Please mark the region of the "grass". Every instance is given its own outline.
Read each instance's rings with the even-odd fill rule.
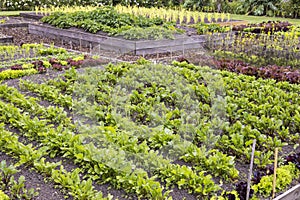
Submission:
[[[293,19],[287,18],[273,17],[259,16],[255,16],[243,15],[231,14],[231,18],[233,19],[240,20],[244,20],[249,22],[250,23],[259,23],[263,21],[281,21],[288,21],[293,24],[298,25],[300,25],[300,19]]]
[[[31,11],[0,11],[0,16],[17,16],[21,13],[19,12],[33,12]]]

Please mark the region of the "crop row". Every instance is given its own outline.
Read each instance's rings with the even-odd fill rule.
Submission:
[[[57,48],[52,45],[49,47],[47,47],[42,44],[23,44],[22,46],[8,45],[0,46],[0,60],[3,61],[7,61],[15,60],[26,57],[29,58],[33,58],[39,56],[55,55],[62,54],[66,54],[67,52],[65,49],[61,48]],[[0,66],[1,68],[4,66]]]
[[[211,184],[214,182],[208,183],[209,178],[203,178],[208,186],[202,189],[196,187],[195,189],[192,183],[184,180],[195,179],[199,181],[202,180],[195,177],[195,173],[188,168],[184,168],[167,164],[169,161],[163,159],[159,159],[159,157],[155,151],[149,149],[147,145],[147,140],[143,142],[140,134],[139,139],[129,132],[115,132],[113,128],[108,129],[113,132],[105,133],[106,134],[101,133],[100,135],[96,134],[98,128],[94,129],[89,128],[89,132],[84,134],[87,140],[96,139],[97,142],[101,141],[101,145],[105,146],[111,144],[116,144],[121,146],[117,148],[123,149],[134,162],[136,166],[142,166],[151,172],[156,174],[169,185],[181,181],[179,187],[187,188],[194,192],[206,194],[210,190],[214,188]],[[194,146],[190,146],[186,153],[189,153],[183,158],[187,160],[194,160],[193,158],[198,157],[198,162],[203,163],[203,161],[207,160],[205,164],[213,170],[218,170],[213,168],[214,166],[207,163],[211,158],[220,159],[216,156],[222,156],[219,158],[225,159],[224,168],[227,162],[228,162],[230,168],[232,162],[230,158],[226,161],[226,156],[219,153],[214,152],[206,159],[202,151]],[[168,138],[168,134],[160,131],[149,136],[148,143],[150,142],[150,146],[158,147],[162,145],[161,142],[165,143],[167,141],[157,141],[157,139],[162,140],[165,134]],[[46,85],[39,85],[26,82],[26,87],[33,91],[43,94],[42,90],[45,90]],[[170,135],[169,138],[175,138],[169,141],[174,143],[174,149],[179,148],[185,148],[178,142],[182,142],[177,137]],[[122,162],[114,163],[114,167],[131,170],[131,168],[126,167],[121,163],[126,163],[126,159],[122,158],[123,162]],[[85,107],[85,111],[92,110],[100,110],[96,108],[89,108],[88,102],[84,102]],[[172,174],[163,171],[170,169],[176,170],[178,174]],[[85,112],[85,117],[90,118],[89,112]],[[137,145],[138,140],[143,144]],[[73,112],[77,107],[72,107]],[[181,173],[181,178],[177,177]],[[36,90],[32,90],[33,86]],[[194,152],[193,154],[189,154],[190,152]],[[51,99],[54,100],[55,96]],[[122,164],[123,166],[117,166]],[[189,178],[186,176],[192,176]],[[76,105],[77,103],[72,102]],[[225,169],[223,172],[226,173]],[[201,183],[196,183],[196,185]]]
[[[137,64],[122,63],[117,65],[110,64],[103,69],[88,69],[78,74],[75,69],[67,70],[63,77],[40,84],[29,81],[20,81],[20,88],[34,93],[37,97],[33,98],[22,95],[18,90],[2,85],[0,90],[1,104],[1,121],[19,130],[22,135],[39,143],[51,157],[61,156],[70,158],[82,169],[84,185],[93,181],[110,184],[117,188],[140,197],[159,199],[171,198],[169,189],[174,186],[188,190],[201,198],[215,198],[222,193],[222,187],[211,179],[219,176],[224,182],[241,181],[235,165],[235,157],[239,158],[239,162],[249,162],[252,142],[255,138],[258,144],[255,154],[255,170],[262,173],[272,162],[273,149],[296,144],[299,138],[299,130],[300,121],[298,103],[299,86],[272,80],[257,79],[251,76],[239,75],[230,72],[213,70],[184,63],[173,62],[173,66],[155,65],[140,59]],[[272,178],[257,178],[253,183],[252,189],[257,193],[269,194],[269,191],[264,189]],[[294,165],[282,165],[281,174],[295,171]],[[45,108],[37,103],[42,99],[56,105]],[[243,200],[245,188],[237,188],[239,197]],[[69,176],[64,170],[60,170],[61,175]],[[231,191],[223,191],[224,198]],[[291,183],[290,178],[282,188]],[[80,172],[75,170],[73,177]],[[178,160],[184,164],[175,164]],[[266,177],[271,174],[262,174]],[[297,177],[292,175],[291,180]]]
[[[215,68],[222,70],[226,70],[240,74],[243,74],[257,77],[258,78],[260,77],[266,79],[268,78],[273,79],[279,81],[286,81],[290,83],[300,83],[300,73],[298,69],[293,69],[290,67],[286,67],[282,66],[272,65],[261,67],[253,66],[242,61],[238,60],[221,59],[219,60],[215,60],[214,63]]]
[[[209,179],[209,177],[206,178],[202,177],[201,179],[201,176],[204,176],[200,174],[198,175],[194,174],[194,176],[193,173],[189,168],[183,168],[179,166],[173,165],[175,166],[171,165],[170,166],[163,170],[164,169],[158,170],[162,173],[165,171],[164,178],[170,177],[165,180],[169,180],[171,182],[175,181],[175,182],[180,180],[181,182],[181,187],[187,187],[183,185],[190,185],[191,183],[188,184],[188,182],[186,183],[182,182],[184,181],[183,177],[180,179],[174,179],[176,176],[175,177],[170,175],[171,172],[166,173],[168,172],[166,170],[174,170],[178,171],[178,173],[183,175],[183,174],[179,172],[185,170],[185,176],[192,176],[192,177],[189,178],[195,177],[192,179],[195,179],[199,181],[201,180],[201,182],[204,181],[206,182],[207,188],[207,189],[202,188],[205,195],[208,191],[211,191],[208,188],[213,188],[211,184],[213,184],[212,180],[211,183],[207,182]],[[89,158],[89,156],[82,157],[79,155],[85,155],[89,152],[97,152],[95,153],[94,153],[90,156],[94,157],[93,155],[107,155],[99,152],[101,152],[102,151],[99,149],[94,149],[91,144],[89,147],[90,149],[91,147],[93,151],[89,151],[85,153],[82,152],[82,153],[77,152],[75,155],[76,155],[76,160],[79,160],[84,159],[86,162]],[[34,133],[34,132],[38,131],[38,129],[43,127],[46,124],[43,122],[38,122],[36,118],[35,122],[35,126],[38,128],[34,130],[32,129],[30,129],[30,131],[33,135]],[[64,154],[66,155],[70,154],[70,151],[76,151],[76,147],[75,149],[71,147],[67,148],[66,144],[65,146],[64,144],[64,150],[65,148],[66,153]],[[115,152],[114,148],[110,149],[112,150],[105,149],[105,151],[108,152]],[[123,178],[121,179],[122,176],[118,176],[119,177],[116,179],[120,179],[121,182],[125,181],[127,180]],[[199,193],[201,192],[202,190],[198,190],[201,189],[197,187],[193,189]],[[14,114],[15,117],[20,116],[20,114],[17,114],[17,110],[15,109],[14,108],[15,113]],[[61,148],[62,147],[58,147],[59,143],[58,144],[56,140],[55,145],[57,148]],[[151,193],[152,197],[154,197],[160,193],[156,194]],[[140,178],[144,177],[146,175],[140,174],[139,173]],[[155,158],[156,156],[156,154],[151,153],[153,154],[152,157]],[[120,152],[115,155],[122,155],[121,152]],[[92,158],[95,159],[100,159],[99,156],[96,156],[99,158]],[[47,143],[47,144],[51,146],[49,142],[48,140]],[[26,135],[29,136],[28,134],[30,133],[26,132]],[[18,121],[21,121],[21,117],[22,118],[21,116]],[[189,170],[191,174],[189,175],[188,175]],[[132,174],[130,177],[134,178]],[[12,106],[10,109],[13,111]],[[92,171],[90,170],[92,169],[88,168],[89,171]],[[122,168],[122,172],[124,170],[126,170]],[[6,113],[9,115],[9,114],[7,111]],[[41,138],[41,133],[39,135]],[[77,151],[78,149],[80,147],[77,147]],[[98,152],[100,154],[95,154]],[[15,126],[19,126],[17,125],[15,124]],[[147,156],[151,156],[151,154]],[[49,139],[50,138],[46,139],[49,140]],[[81,143],[78,141],[77,141],[77,142]],[[54,145],[53,142],[52,145]],[[69,152],[67,150],[68,148]],[[103,152],[104,150],[104,149],[102,150]],[[97,169],[98,168],[94,169],[97,170]],[[107,178],[111,179],[108,177],[107,177]],[[137,148],[139,147],[134,147]],[[62,153],[64,152],[59,152]],[[172,179],[169,178],[171,178],[172,176]],[[199,184],[201,183],[196,183]]]
[[[259,129],[261,131],[253,130],[248,126],[245,127],[239,122],[233,124],[233,126],[223,129],[229,134],[229,138],[226,139],[226,136],[223,136],[220,140],[219,145],[224,149],[228,148],[235,151],[236,155],[240,153],[245,156],[249,158],[250,152],[250,147],[253,136],[260,141],[258,142],[264,145],[261,147],[262,153],[258,150],[256,153],[257,158],[256,160],[256,164],[263,167],[270,163],[270,157],[272,154],[270,150],[267,154],[265,151],[267,149],[271,149],[275,147],[280,147],[284,144],[276,136],[273,140],[272,136],[268,136],[269,132],[268,131],[262,132],[265,128]],[[82,93],[79,91],[89,91],[96,92],[86,87],[85,87],[82,81],[87,81],[86,78],[90,78],[92,80],[96,80],[99,84],[101,93],[96,93],[95,101],[96,101],[100,104],[109,105],[112,103],[106,95],[106,98],[104,94],[108,94],[111,88],[107,87],[106,83],[113,85],[117,80],[129,71],[132,66],[124,65],[118,66],[108,66],[107,70],[114,74],[108,74],[101,78],[101,73],[97,74],[94,72],[89,72],[89,76],[85,78],[83,76],[75,78],[80,82],[80,86],[72,87],[73,94],[77,93]],[[151,91],[156,93],[160,96],[159,92],[162,91],[166,92],[163,88],[155,87],[152,85],[147,86],[149,90],[143,91],[150,97],[156,94],[151,94]],[[190,77],[189,79],[191,82],[196,81],[191,77],[197,77],[201,79],[202,75],[186,69],[184,70],[185,74],[184,77]],[[155,145],[155,142],[153,147],[159,148],[165,146],[161,143],[164,140],[172,141],[172,137],[168,136],[161,139],[164,139],[160,141],[160,146]],[[87,109],[89,110],[96,110],[101,111],[102,114],[105,110],[110,110],[105,107],[100,108],[96,106],[94,109]],[[113,125],[116,123],[109,121],[103,121],[109,125]],[[104,116],[99,118],[99,115],[98,118],[100,120],[105,120],[108,118]],[[189,162],[196,159],[186,159],[189,157],[182,158]],[[172,95],[168,97],[164,93],[165,100],[170,99]],[[131,130],[135,129],[138,130],[138,126],[132,126]],[[244,135],[241,136],[235,133],[241,131]],[[141,88],[137,91],[142,95],[141,91],[146,89]],[[85,116],[89,116],[89,114],[93,114],[92,112],[87,112],[89,113],[84,113]],[[132,86],[133,81],[129,79],[127,84],[130,82]],[[253,122],[247,121],[241,121],[248,124]],[[154,137],[158,136],[163,137],[164,133],[159,133],[161,134]],[[202,99],[208,103],[209,103],[209,99]],[[60,88],[60,85],[56,83],[56,87]],[[275,130],[281,127],[277,126],[274,127]],[[198,141],[203,142],[203,137]],[[249,148],[242,147],[246,144]],[[232,79],[234,77],[229,77],[228,81]],[[237,102],[233,101],[232,105],[236,104]],[[254,116],[257,122],[259,119],[255,116]],[[214,160],[211,156],[208,160]],[[94,73],[96,77],[90,76]],[[145,74],[145,69],[143,69],[143,74]],[[133,93],[136,98],[137,93]],[[277,121],[274,121],[274,122],[276,126]],[[110,118],[114,118],[114,116],[110,116]],[[120,124],[120,120],[118,123],[122,126],[122,123]],[[86,105],[87,101],[83,103]],[[118,141],[112,140],[116,143]],[[125,124],[124,127],[129,125]],[[123,81],[122,84],[126,84]],[[259,110],[262,108],[256,108]],[[91,116],[95,118],[95,115]],[[268,121],[268,118],[264,119]],[[284,134],[288,134],[286,131]],[[77,91],[74,92],[74,90],[79,90]],[[233,145],[230,144],[232,141]],[[192,152],[194,153],[199,150]],[[99,79],[104,81],[99,81]],[[62,84],[64,87],[66,85]],[[87,108],[90,106],[85,106]],[[198,153],[197,155],[202,155]],[[134,103],[135,99],[132,103]],[[252,113],[256,113],[256,111]],[[196,137],[200,137],[200,135]],[[151,143],[149,143],[151,147]]]
[[[62,165],[59,170],[54,169],[62,163],[55,163],[45,162],[45,158],[41,157],[47,154],[47,150],[48,150],[46,146],[42,147],[37,150],[32,147],[32,145],[24,145],[18,141],[18,137],[15,134],[5,130],[3,124],[1,124],[1,142],[3,143],[0,150],[19,159],[17,166],[24,164],[32,166],[37,171],[43,174],[47,177],[51,179],[62,187],[68,189],[70,194],[76,199],[94,198],[106,200],[112,198],[103,198],[101,192],[96,192],[93,188],[91,179],[80,181],[80,174],[81,170],[78,168],[71,172],[67,172]],[[22,198],[19,195],[17,198]],[[31,198],[29,195],[27,198]],[[22,196],[24,198],[27,196]]]
[[[235,35],[231,34],[227,34],[227,36],[222,36],[222,37],[218,34],[213,34],[209,36],[208,40],[208,46],[213,52],[215,57],[223,57],[233,59],[237,59],[245,61],[245,62],[259,66],[273,65],[297,67],[299,64],[299,53],[298,46],[299,42],[297,34],[293,31],[287,32],[280,35],[245,33],[241,32]],[[220,38],[223,38],[219,41],[214,38]]]

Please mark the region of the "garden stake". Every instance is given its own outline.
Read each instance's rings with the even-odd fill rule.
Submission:
[[[80,52],[82,49],[82,41],[80,37],[79,41],[80,45]]]
[[[276,190],[276,173],[277,169],[278,155],[278,148],[275,148],[275,152],[274,165],[274,169],[273,184],[273,188],[272,199],[274,199]]]
[[[250,189],[251,179],[253,169],[254,155],[255,151],[256,139],[254,139],[252,149],[251,159],[249,172],[248,176],[247,185],[247,189],[246,200],[249,200],[250,193]]]

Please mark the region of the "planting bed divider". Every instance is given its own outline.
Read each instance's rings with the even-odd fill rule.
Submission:
[[[281,195],[277,197],[274,199],[272,200],[300,200],[300,184],[299,184],[295,186]]]
[[[30,23],[26,22],[21,22],[23,23],[10,23],[0,24],[0,28],[13,28],[24,27],[28,27],[28,24]]]
[[[13,43],[13,37],[11,36],[1,35],[0,33],[0,43]]]
[[[39,20],[45,16],[41,14],[31,13],[27,13],[21,12],[20,15],[22,17],[30,19]]]
[[[43,24],[29,24],[28,29],[29,33],[32,34],[41,35],[53,38],[55,38],[70,42],[71,44],[89,47],[96,47],[96,46],[100,49],[105,50],[114,51],[122,54],[132,52],[136,55],[140,55],[157,53],[161,53],[177,51],[184,51],[190,49],[196,49],[203,48],[203,44],[207,41],[207,36],[205,35],[194,36],[190,37],[186,35],[181,35],[177,36],[174,40],[169,39],[155,40],[140,40],[136,41],[123,39],[114,37],[110,37],[99,34],[94,34],[85,32],[75,29],[62,29],[47,25]],[[222,35],[228,34],[226,33],[219,36],[221,37],[216,39],[222,39]]]

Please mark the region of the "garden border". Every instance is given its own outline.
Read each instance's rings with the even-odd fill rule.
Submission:
[[[20,23],[10,23],[0,24],[0,28],[13,28],[26,27],[27,28],[29,24],[29,22],[22,22]]]
[[[11,36],[5,36],[4,34],[3,38],[0,34],[0,43],[13,43],[13,37]]]
[[[272,200],[299,200],[300,198],[300,184],[298,184],[282,194],[274,199]]]

